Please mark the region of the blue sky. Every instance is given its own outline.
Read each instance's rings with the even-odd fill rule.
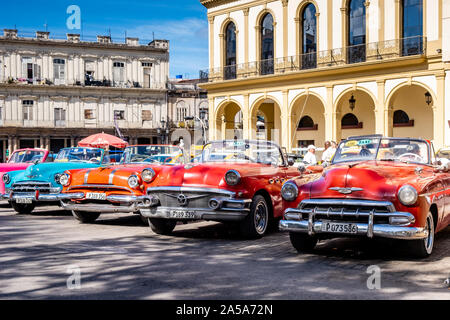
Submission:
[[[18,31],[31,32],[38,30],[45,30],[45,24],[49,25],[47,30],[54,34],[80,33],[80,30],[67,30],[66,21],[69,16],[66,12],[68,5],[77,5],[81,8],[82,28],[83,35],[90,35],[107,34],[110,28],[112,37],[124,37],[126,31],[127,36],[152,40],[154,31],[155,38],[170,40],[170,73],[172,78],[178,74],[189,75],[190,78],[197,78],[199,69],[208,69],[208,24],[206,16],[206,9],[200,4],[199,0],[122,0],[72,1],[60,0],[56,1],[44,0],[24,0],[20,1],[4,1],[0,13],[0,28],[12,28],[17,27]]]

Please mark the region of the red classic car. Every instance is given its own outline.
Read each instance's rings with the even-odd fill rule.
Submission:
[[[430,256],[433,248],[435,232],[441,231],[450,224],[450,175],[447,167],[435,162],[431,143],[422,139],[399,138],[388,138],[380,136],[364,136],[350,138],[340,143],[331,166],[325,169],[319,180],[304,184],[301,180],[290,180],[282,188],[282,198],[293,207],[285,211],[284,220],[280,221],[280,230],[289,231],[292,245],[300,252],[312,251],[318,240],[336,237],[355,236],[400,239],[413,254],[420,257]]]
[[[146,195],[151,198],[149,205],[140,208],[141,215],[149,218],[149,224],[153,231],[159,234],[170,234],[178,221],[200,220],[221,221],[232,221],[239,222],[241,233],[248,238],[255,238],[263,236],[268,228],[269,222],[281,217],[285,208],[280,193],[283,181],[301,175],[297,168],[289,166],[285,156],[277,144],[265,141],[250,141],[227,140],[211,142],[205,146],[199,163],[161,168],[153,181],[146,190]]]
[[[139,213],[140,206],[148,203],[153,200],[145,194],[145,189],[154,179],[162,167],[184,163],[185,159],[183,151],[180,147],[165,145],[140,145],[125,148],[121,162],[115,165],[109,164],[96,168],[70,170],[61,175],[59,179],[64,188],[60,196],[61,204],[64,209],[71,210],[74,217],[83,223],[89,223],[94,221],[103,213]]]

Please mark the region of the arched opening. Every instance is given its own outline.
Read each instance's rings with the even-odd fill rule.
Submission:
[[[296,152],[295,148],[301,148],[312,144],[318,147],[322,147],[325,140],[325,116],[324,118],[325,107],[321,99],[315,95],[311,94],[307,95],[303,95],[296,99],[292,106],[291,117],[291,146]],[[317,157],[321,157],[319,153]]]
[[[260,30],[260,41],[261,45],[260,60],[260,75],[274,74],[274,22],[273,17],[270,13],[266,13],[263,17],[261,21]]]
[[[433,130],[434,126],[433,101],[429,91],[421,86],[413,84],[400,87],[392,94],[389,103],[389,127],[392,128],[389,134],[395,137],[405,137],[422,138],[432,140],[434,139],[434,135]]]
[[[233,22],[229,22],[226,28],[225,33],[225,57],[224,76],[225,80],[236,79],[236,47],[236,27]]]
[[[415,55],[423,53],[423,0],[401,0],[401,18],[402,22],[401,25],[402,43],[402,47],[401,51],[403,56]]]
[[[233,102],[229,102],[219,108],[216,117],[216,128],[218,132],[217,138],[222,139],[243,139],[243,116],[242,111],[239,105]]]
[[[301,33],[302,37],[301,41],[302,43],[302,69],[307,69],[316,68],[317,64],[317,24],[316,9],[313,3],[309,3],[304,9],[302,15],[302,31]]]
[[[348,42],[347,57],[348,63],[357,63],[366,61],[366,13],[365,0],[350,0],[348,3]]]
[[[368,92],[358,89],[355,91],[349,91],[342,95],[337,103],[336,116],[337,131],[336,134],[337,138],[345,139],[350,136],[367,135],[375,134],[375,101]]]
[[[252,109],[251,115],[252,123],[252,138],[256,139],[265,140],[275,141],[277,143],[281,143],[281,110],[278,104],[272,99],[268,98],[269,99],[262,100],[256,103]]]

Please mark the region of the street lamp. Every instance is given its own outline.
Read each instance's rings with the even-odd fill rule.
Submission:
[[[425,96],[426,102],[428,106],[432,103],[432,98],[431,94],[427,91],[425,94]]]
[[[349,107],[352,111],[352,113],[355,108],[356,102],[356,98],[355,100],[353,93],[351,97],[349,100]]]
[[[160,128],[157,128],[157,132],[159,136],[160,134],[162,138],[162,143],[166,143],[166,135],[168,139],[168,137],[170,132],[169,127],[169,122],[165,120],[162,118],[160,122],[161,126]]]

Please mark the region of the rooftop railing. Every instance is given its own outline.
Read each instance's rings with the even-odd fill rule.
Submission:
[[[396,59],[409,56],[420,56],[426,54],[426,38],[421,36],[412,37],[358,45],[317,52],[312,52],[295,56],[291,56],[273,59],[262,60],[239,64],[225,66],[222,68],[216,68],[200,71],[199,77],[202,82],[214,82],[249,78],[275,74],[281,74],[293,72],[306,72],[317,69],[322,69],[339,66],[343,66],[352,64]]]

